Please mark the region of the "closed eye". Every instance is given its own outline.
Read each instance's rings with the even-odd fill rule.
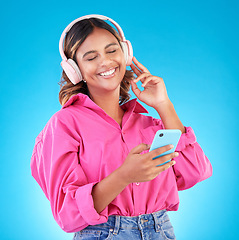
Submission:
[[[108,51],[108,53],[113,53],[117,51],[115,50],[111,50],[113,51]]]
[[[87,61],[91,61],[95,59],[96,57],[96,56],[92,58],[88,58]]]

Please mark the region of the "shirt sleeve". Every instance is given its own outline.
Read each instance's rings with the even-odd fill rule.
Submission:
[[[58,125],[60,123],[54,123],[52,128],[48,126],[47,130],[42,131],[36,139],[31,160],[31,170],[33,176],[40,186],[50,202],[51,207],[55,220],[64,231],[69,232],[74,232],[79,231],[88,226],[102,223],[107,221],[108,217],[108,211],[107,207],[99,214],[95,211],[92,195],[92,188],[97,183],[88,183],[87,178],[79,162],[79,142],[69,135],[65,133],[64,127]]]
[[[174,173],[175,173],[178,190],[184,190],[189,188],[195,185],[195,184],[208,178],[212,175],[212,168],[211,164],[198,143],[197,143],[195,134],[191,127],[185,127],[186,132],[181,135],[179,142],[175,151],[179,152],[179,156],[175,159],[176,163],[173,167]]]

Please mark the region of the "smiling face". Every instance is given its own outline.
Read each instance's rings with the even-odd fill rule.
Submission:
[[[119,94],[120,90],[120,84],[124,76],[126,69],[126,63],[124,58],[124,54],[118,41],[113,34],[108,31],[104,29],[98,28],[94,28],[93,32],[88,36],[78,49],[76,53],[76,59],[84,79],[87,83],[88,88],[91,95],[98,94],[98,95],[107,93],[112,92]]]

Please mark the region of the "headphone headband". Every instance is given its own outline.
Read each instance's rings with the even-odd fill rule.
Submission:
[[[59,48],[60,54],[62,58],[62,59],[67,60],[67,58],[64,53],[63,46],[63,42],[66,34],[68,33],[75,23],[76,23],[83,20],[93,18],[97,18],[101,20],[109,20],[115,26],[119,33],[122,39],[122,41],[125,41],[125,37],[123,32],[120,26],[112,19],[108,17],[101,15],[93,14],[89,14],[91,15],[86,15],[78,18],[71,22],[64,30],[61,35],[59,43]]]

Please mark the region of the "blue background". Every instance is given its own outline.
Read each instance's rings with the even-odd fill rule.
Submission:
[[[239,49],[238,18],[239,6],[238,1],[214,1],[210,0],[192,1],[129,1],[125,2],[96,0],[86,1],[16,1],[8,0],[1,4],[0,22],[1,26],[0,94],[1,106],[0,111],[1,145],[1,199],[0,238],[5,240],[28,239],[42,240],[59,239],[72,239],[73,234],[68,234],[62,231],[53,219],[48,201],[30,173],[30,160],[35,138],[53,114],[60,109],[58,96],[61,71],[58,44],[61,33],[68,23],[83,15],[95,13],[109,16],[121,25],[127,38],[131,41],[135,55],[152,73],[164,79],[169,95],[184,125],[193,127],[198,140],[212,164],[214,169],[213,176],[207,180],[186,191],[180,192],[181,205],[178,211],[170,214],[178,240],[217,239],[238,239],[238,159],[237,149],[238,143],[238,122],[237,118],[238,104],[238,57]],[[157,117],[156,112],[147,107],[151,115]]]

